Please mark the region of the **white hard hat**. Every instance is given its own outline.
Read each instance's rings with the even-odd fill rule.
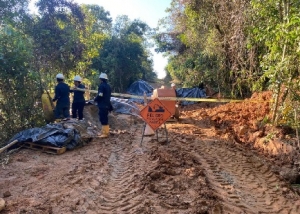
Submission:
[[[75,81],[81,82],[82,80],[82,78],[78,75],[77,74],[74,78],[74,82]]]
[[[106,79],[107,81],[108,78],[106,73],[101,73],[99,77],[101,79]]]
[[[64,75],[60,73],[56,75],[56,78],[59,79],[64,79]]]
[[[175,83],[173,83],[172,82],[171,87],[174,87],[175,85]]]

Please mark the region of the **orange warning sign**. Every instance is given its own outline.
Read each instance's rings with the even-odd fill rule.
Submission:
[[[171,117],[171,114],[167,108],[166,108],[157,98],[152,101],[140,111],[140,114],[141,116],[145,121],[154,131],[159,127],[167,120]]]

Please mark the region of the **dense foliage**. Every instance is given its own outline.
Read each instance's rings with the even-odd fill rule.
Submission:
[[[106,71],[109,77],[110,82],[113,86],[113,90],[116,92],[124,92],[129,86],[129,85],[138,79],[143,79],[149,81],[153,81],[156,77],[155,73],[152,70],[152,63],[149,52],[145,47],[146,33],[151,31],[146,24],[138,20],[130,21],[127,16],[119,16],[117,19],[113,27],[111,36],[104,41],[103,48],[99,49],[99,57],[94,58],[92,67],[96,70],[102,71]]]

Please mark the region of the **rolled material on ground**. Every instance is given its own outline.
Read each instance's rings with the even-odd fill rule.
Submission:
[[[4,151],[18,142],[18,140],[15,140],[13,141],[7,145],[0,149],[0,153],[2,153]]]
[[[41,98],[42,102],[42,106],[44,114],[44,117],[47,123],[54,122],[55,120],[54,109],[55,105],[52,101],[52,99],[54,96],[54,94],[44,93]]]

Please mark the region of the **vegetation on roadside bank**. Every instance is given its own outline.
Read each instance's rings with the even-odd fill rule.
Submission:
[[[227,97],[243,98],[248,97],[255,91],[270,90],[274,91],[273,104],[273,116],[269,119],[275,124],[283,124],[297,127],[299,99],[299,89],[300,85],[299,72],[300,46],[300,15],[299,10],[300,2],[296,0],[283,1],[275,0],[268,0],[264,1],[256,0],[221,1],[215,0],[173,0],[169,9],[169,16],[162,20],[155,36],[158,46],[157,51],[166,53],[170,57],[167,69],[169,77],[183,83],[184,86],[192,87],[197,85],[201,82],[215,88]]]
[[[0,125],[0,145],[16,133],[27,128],[39,126],[44,124],[41,108],[39,104],[42,92],[54,88],[56,74],[62,72],[70,81],[75,74],[83,76],[87,85],[96,88],[99,71],[106,71],[110,78],[110,83],[115,92],[123,92],[133,81],[140,79],[155,81],[156,75],[152,67],[152,59],[148,48],[152,45],[149,41],[154,37],[158,51],[170,56],[166,69],[167,75],[164,81],[175,80],[185,87],[196,87],[202,82],[222,92],[226,97],[241,98],[248,97],[255,91],[268,89],[274,91],[272,123],[288,125],[297,129],[299,98],[300,17],[298,0],[281,1],[277,0],[268,0],[264,1],[254,0],[221,1],[217,0],[172,0],[166,18],[162,19],[157,29],[152,29],[145,23],[139,20],[131,20],[126,16],[120,16],[113,23],[108,10],[96,5],[80,5],[68,0],[37,0],[38,15],[30,14],[28,8],[28,0],[3,0],[0,9],[0,95]]]

